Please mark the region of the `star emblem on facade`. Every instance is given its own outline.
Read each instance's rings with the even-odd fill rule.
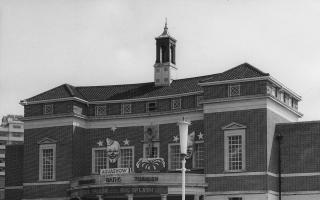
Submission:
[[[173,136],[173,140],[174,142],[178,142],[179,138],[178,136]]]
[[[129,141],[130,142],[127,138],[123,141],[124,145],[129,145]]]
[[[203,134],[201,132],[197,135],[199,140],[203,140]]]
[[[111,128],[111,129],[114,133],[117,128],[117,127],[114,126],[112,127]]]
[[[99,147],[103,146],[103,141],[99,140],[101,141],[97,142],[97,143]]]

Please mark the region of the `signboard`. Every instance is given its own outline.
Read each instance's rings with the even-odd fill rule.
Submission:
[[[168,192],[168,187],[164,186],[135,186],[129,187],[123,186],[125,187],[117,186],[112,186],[114,187],[95,188],[90,188],[90,190],[83,190],[79,193],[90,194],[88,193],[95,194],[113,195],[118,194],[163,194],[167,194]]]
[[[101,169],[100,171],[100,175],[110,176],[113,175],[121,175],[131,173],[131,168],[111,168],[109,169]]]
[[[154,182],[158,181],[158,177],[154,177],[144,176],[138,176],[134,177],[134,180],[137,181],[141,181]]]

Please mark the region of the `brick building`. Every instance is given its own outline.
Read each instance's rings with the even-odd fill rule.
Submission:
[[[69,199],[97,200],[106,199],[150,199],[173,200],[181,198],[181,156],[179,152],[179,133],[177,123],[183,118],[190,121],[187,165],[186,188],[187,199],[230,200],[276,200],[280,193],[283,199],[320,199],[320,167],[319,163],[320,145],[319,137],[320,122],[297,122],[302,115],[298,110],[298,103],[302,98],[268,74],[246,63],[240,65],[218,74],[182,79],[172,80],[173,74],[177,69],[175,61],[175,50],[176,40],[168,34],[167,25],[162,33],[156,40],[156,61],[154,65],[154,81],[147,83],[120,85],[77,87],[67,84],[62,85],[30,98],[22,101],[24,107],[25,141],[24,145],[13,145],[8,148],[7,164],[11,166],[6,176],[6,199],[48,199],[52,200]]]

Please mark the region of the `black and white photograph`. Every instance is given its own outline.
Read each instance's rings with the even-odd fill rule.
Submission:
[[[0,0],[0,200],[320,200],[320,1],[315,0],[93,0]]]

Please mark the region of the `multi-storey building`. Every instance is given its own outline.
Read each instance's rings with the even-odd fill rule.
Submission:
[[[23,116],[15,115],[7,115],[2,118],[2,122],[0,128],[0,199],[4,199],[5,173],[5,155],[6,145],[15,144],[19,144],[23,143],[23,137],[24,139],[23,131],[24,133],[23,123],[21,120]]]
[[[151,199],[172,200],[181,198],[181,156],[179,150],[179,132],[177,123],[183,119],[190,121],[188,144],[186,187],[187,199],[233,200],[292,199],[320,199],[320,166],[318,162],[320,151],[320,122],[297,122],[302,115],[298,110],[298,103],[302,98],[268,74],[246,63],[217,74],[174,80],[172,74],[177,68],[175,60],[175,50],[176,40],[169,35],[166,26],[164,31],[156,40],[156,60],[154,66],[154,81],[147,83],[101,86],[76,87],[68,84],[64,84],[40,94],[22,101],[24,107],[25,145],[12,145],[7,148],[10,168],[6,175],[6,199],[46,199],[50,200],[71,199],[93,200],[110,199]]]

